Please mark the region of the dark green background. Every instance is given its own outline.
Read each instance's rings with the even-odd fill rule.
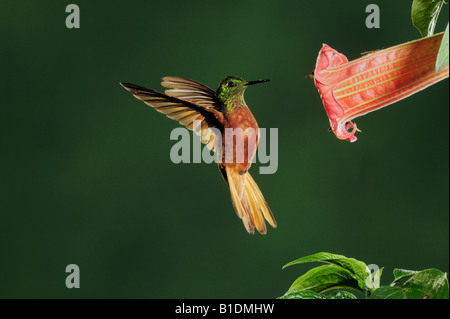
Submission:
[[[337,253],[385,267],[382,284],[390,283],[394,267],[418,270],[432,267],[449,271],[449,160],[448,79],[394,105],[356,120],[361,131],[355,144],[339,140],[328,130],[328,120],[313,81],[304,77],[313,70],[319,49],[324,42],[354,60],[361,52],[388,47],[421,37],[410,21],[410,1],[75,1],[81,9],[81,29],[65,28],[65,1],[13,1],[0,2],[1,72],[0,298],[272,298],[282,295],[292,282],[313,265],[301,265],[282,270],[282,266],[293,259],[321,251]],[[275,175],[259,175],[256,163],[251,171],[278,220],[279,229],[269,229],[266,236],[248,234],[233,210],[228,189],[214,164],[173,164],[168,155],[173,144],[168,135],[178,125],[133,98],[118,82],[126,81],[161,90],[160,77],[172,74],[194,79],[214,88],[224,76],[235,75],[251,80],[268,77],[273,81],[247,90],[246,99],[261,127],[279,128],[279,169]],[[365,28],[365,6],[372,2],[381,8],[381,29]],[[65,267],[73,262],[81,268],[81,289],[65,288]],[[442,32],[448,20],[448,8],[444,8],[435,31]]]

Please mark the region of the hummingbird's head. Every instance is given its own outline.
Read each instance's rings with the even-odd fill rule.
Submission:
[[[224,103],[234,100],[237,98],[243,98],[243,95],[247,87],[254,84],[266,82],[271,80],[263,80],[251,81],[249,82],[235,76],[228,76],[223,79],[220,83],[218,88],[216,92],[216,96]]]

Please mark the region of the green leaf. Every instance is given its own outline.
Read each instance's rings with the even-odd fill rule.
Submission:
[[[280,299],[357,299],[357,297],[351,293],[343,290],[334,291],[331,293],[327,295],[320,294],[312,291],[310,290],[302,290],[295,292],[287,293],[281,297],[277,298]]]
[[[441,271],[436,269],[428,269],[419,272],[406,281],[403,286],[409,299],[449,299],[449,285],[447,273]]]
[[[379,269],[378,270],[374,275],[373,281],[373,285],[375,289],[379,288],[380,286],[381,275],[383,270],[383,267]]]
[[[365,263],[357,260],[353,258],[348,258],[342,255],[328,253],[326,252],[322,252],[311,255],[303,257],[286,264],[283,268],[293,265],[301,263],[314,262],[324,262],[338,266],[349,272],[352,278],[353,278],[357,281],[358,285],[361,290],[368,289],[373,289],[370,271]],[[370,280],[366,279],[370,278]]]
[[[354,289],[360,291],[362,291],[357,282],[350,273],[349,271],[338,266],[334,265],[324,265],[312,269],[302,276],[295,280],[287,292],[287,294],[304,290],[309,290],[318,293],[326,291],[330,289],[343,288]]]
[[[438,17],[444,2],[443,0],[414,0],[412,5],[411,12],[412,20],[413,24],[420,32],[423,37],[433,35],[437,20]]]
[[[357,297],[351,293],[346,291],[340,290],[336,290],[338,291],[334,291],[325,297],[327,298],[325,299],[357,299]]]
[[[443,37],[443,38],[441,42],[440,48],[438,52],[436,63],[436,72],[438,73],[444,69],[449,63],[449,25],[448,23]]]
[[[407,299],[404,290],[400,287],[393,287],[385,286],[387,287],[382,287],[375,290],[368,298],[371,299]]]
[[[278,298],[279,299],[327,299],[325,296],[315,292],[308,290],[302,290],[298,291],[287,293],[284,295]]]
[[[393,273],[394,275],[394,280],[391,284],[391,286],[392,286],[399,282],[399,281],[412,276],[418,273],[420,271],[416,271],[401,269],[394,269]]]
[[[382,287],[375,290],[369,298],[372,299],[449,299],[449,286],[447,273],[444,273],[436,269],[429,269],[417,272],[397,269],[394,272],[395,279],[393,283],[398,282],[402,279],[409,278],[403,285],[399,286]]]

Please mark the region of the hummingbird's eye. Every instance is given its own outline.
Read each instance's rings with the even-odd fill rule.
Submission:
[[[227,86],[231,88],[237,86],[235,85],[237,84],[232,81],[231,81],[227,83]]]

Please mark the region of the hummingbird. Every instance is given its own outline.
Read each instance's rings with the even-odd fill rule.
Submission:
[[[205,143],[210,150],[217,151],[219,170],[230,191],[234,210],[243,223],[248,233],[254,234],[256,228],[259,233],[266,234],[267,230],[264,218],[272,227],[277,228],[275,219],[259,188],[248,171],[255,156],[259,138],[259,128],[257,122],[244,99],[244,93],[247,87],[256,84],[271,81],[267,80],[246,81],[236,76],[227,76],[220,83],[216,91],[196,81],[179,77],[168,77],[162,77],[162,86],[166,88],[164,93],[129,83],[119,83],[127,90],[132,93],[135,97],[168,117],[177,121],[200,136],[202,143]],[[201,125],[194,127],[194,120],[200,121]],[[234,132],[236,136],[226,136]],[[238,144],[239,137],[243,143]]]

